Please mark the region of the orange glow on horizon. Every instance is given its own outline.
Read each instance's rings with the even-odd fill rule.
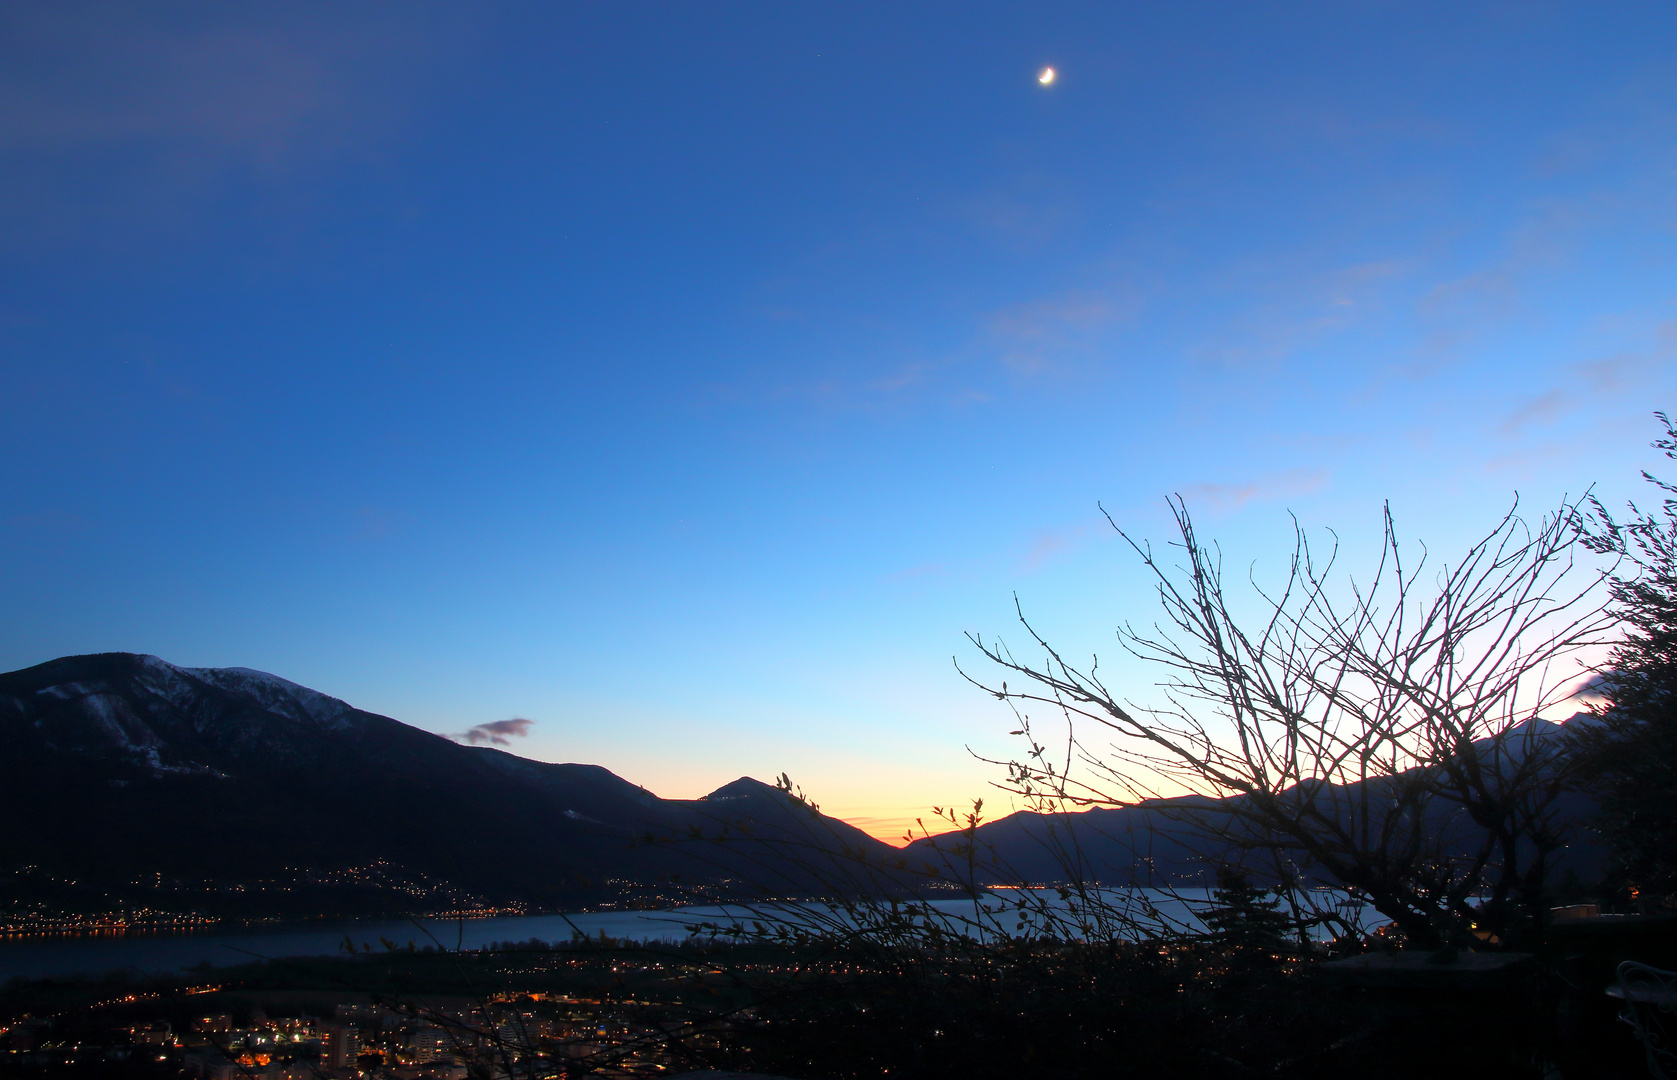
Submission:
[[[829,813],[834,817],[893,847],[905,847],[904,834],[912,829],[917,838],[920,834],[919,828],[915,828],[915,815],[897,814],[885,816],[863,812],[849,813],[837,811]]]
[[[843,821],[894,848],[902,848],[926,835],[936,836],[958,831],[959,827],[933,813],[929,806],[913,808],[873,805],[849,806],[823,804],[820,809],[828,816]],[[1010,804],[1005,793],[999,797],[992,790],[982,811],[982,823],[990,823],[1009,816],[1023,808]],[[1185,785],[1160,777],[1153,777],[1154,789],[1146,798],[1176,798],[1195,793]],[[965,813],[972,809],[971,804],[941,803],[946,809],[952,806],[963,821]],[[1125,804],[1138,800],[1124,799]]]

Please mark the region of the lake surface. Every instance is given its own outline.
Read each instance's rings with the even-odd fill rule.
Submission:
[[[687,927],[701,922],[727,923],[731,915],[753,917],[741,907],[697,906],[658,911],[619,911],[451,920],[405,920],[329,923],[262,929],[71,938],[0,938],[0,982],[17,977],[35,978],[125,971],[131,974],[177,972],[208,963],[216,968],[266,959],[342,955],[347,941],[357,949],[383,950],[385,940],[401,946],[479,949],[498,942],[567,942],[576,933],[642,941],[681,941],[688,936]],[[1107,901],[1117,908],[1145,904],[1173,927],[1191,932],[1202,928],[1197,913],[1210,899],[1207,889],[1109,891]],[[972,900],[934,900],[930,906],[948,918],[959,919],[974,912]],[[985,902],[995,910],[1009,909],[1014,893],[998,889]],[[1014,916],[1003,919],[1005,929],[1014,929]]]
[[[205,963],[220,967],[264,959],[343,954],[346,937],[358,949],[383,950],[381,938],[405,947],[411,941],[417,946],[475,949],[500,941],[569,941],[574,931],[617,938],[679,940],[687,936],[681,920],[693,922],[722,916],[719,908],[697,908],[672,911],[579,913],[567,915],[493,917],[460,921],[426,920],[326,923],[265,929],[90,937],[16,938],[0,940],[0,983],[10,978],[101,974],[118,970],[134,973],[177,972]]]

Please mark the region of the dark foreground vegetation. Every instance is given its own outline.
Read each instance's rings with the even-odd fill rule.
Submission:
[[[6,1026],[0,1072],[5,1078],[226,1076],[379,1078],[645,1076],[705,1068],[811,1078],[1063,1076],[1068,1077],[1412,1077],[1635,1076],[1642,1052],[1596,984],[1622,948],[1672,947],[1677,929],[1664,921],[1638,926],[1624,942],[1567,940],[1514,978],[1482,982],[1446,977],[1413,986],[1351,984],[1317,959],[1288,956],[1249,912],[1227,921],[1220,936],[1178,947],[1014,941],[989,947],[952,940],[939,949],[884,949],[865,943],[526,943],[467,953],[403,947],[376,954],[260,963],[175,977],[15,980],[0,991]]]

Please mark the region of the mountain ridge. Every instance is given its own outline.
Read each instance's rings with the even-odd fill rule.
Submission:
[[[1188,809],[1202,813],[1242,797],[1191,794],[1064,812],[1020,810],[976,826],[971,839],[986,855],[979,877],[980,883],[1010,885],[1025,881],[1040,885],[1076,881],[1108,885],[1214,884],[1219,862],[1241,862],[1242,852],[1233,846],[1220,849],[1186,821]],[[1551,856],[1551,872],[1557,875],[1573,872],[1586,881],[1596,881],[1605,868],[1606,849],[1586,825],[1595,812],[1594,802],[1578,791],[1562,791],[1555,800],[1556,820],[1569,836]],[[1534,717],[1511,728],[1504,738],[1516,757],[1540,747],[1545,754],[1569,722],[1592,722],[1586,712],[1559,723]],[[968,840],[963,829],[917,838],[901,849],[905,856],[921,861],[946,858]],[[1476,838],[1475,827],[1445,818],[1453,808],[1447,799],[1434,800],[1430,831],[1464,847]],[[1336,785],[1338,806],[1348,805],[1358,784]],[[1336,883],[1312,873],[1310,877],[1324,884]],[[1491,740],[1482,740],[1474,745],[1487,750]]]
[[[0,675],[0,871],[13,874],[0,899],[18,907],[183,906],[255,916],[276,907],[285,915],[478,905],[544,909],[636,899],[653,902],[720,888],[791,890],[818,886],[822,874],[775,857],[772,847],[793,842],[837,859],[842,849],[883,857],[894,850],[851,826],[817,814],[771,786],[744,777],[699,800],[665,800],[598,765],[539,762],[490,747],[466,746],[255,669],[183,668],[145,654],[109,653],[63,658]]]

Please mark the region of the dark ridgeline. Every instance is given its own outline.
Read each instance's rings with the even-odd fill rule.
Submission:
[[[614,899],[659,903],[681,898],[687,885],[810,889],[842,848],[877,861],[892,849],[850,826],[815,814],[776,788],[745,777],[700,800],[664,800],[598,766],[534,762],[499,750],[460,744],[266,674],[245,669],[186,669],[143,654],[73,656],[0,676],[0,873],[10,877],[0,901],[91,912],[138,906],[223,914],[300,915],[439,910],[518,903],[549,909]]]
[[[1150,799],[1130,805],[1059,812],[1020,811],[978,825],[971,835],[979,850],[978,881],[990,884],[1085,882],[1109,886],[1215,886],[1219,869],[1251,858],[1250,849],[1264,847],[1263,837],[1248,845],[1229,845],[1232,811],[1243,797],[1220,799],[1189,795],[1170,799]],[[1549,861],[1553,880],[1599,881],[1605,869],[1607,850],[1589,823],[1597,811],[1594,801],[1582,792],[1566,789],[1555,800],[1553,827],[1563,838]],[[1440,799],[1427,806],[1424,833],[1439,840],[1447,856],[1468,861],[1483,842],[1484,831],[1456,806]],[[1345,808],[1362,804],[1362,788],[1394,788],[1411,773],[1396,778],[1344,785],[1324,785],[1316,799],[1325,806],[1338,807],[1348,829],[1352,822]],[[1565,725],[1536,720],[1527,723],[1534,745],[1549,750],[1592,719],[1581,713]],[[904,850],[913,866],[968,841],[964,832],[918,838]],[[1331,875],[1303,863],[1307,884],[1336,885]],[[1392,796],[1375,794],[1374,803],[1389,802]]]

